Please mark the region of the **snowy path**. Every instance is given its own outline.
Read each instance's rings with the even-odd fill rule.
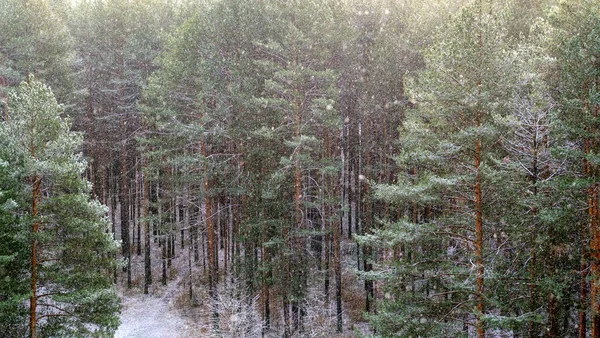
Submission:
[[[136,295],[124,299],[121,317],[122,323],[115,335],[116,338],[167,338],[190,337],[189,333],[186,333],[190,327],[189,323],[183,318],[178,315],[176,310],[171,309],[168,299],[144,295]]]

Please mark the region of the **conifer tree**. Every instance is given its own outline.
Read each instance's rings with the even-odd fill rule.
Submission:
[[[580,337],[585,337],[588,326],[585,319],[589,318],[592,338],[600,337],[600,215],[598,207],[599,171],[598,166],[599,140],[598,127],[600,108],[600,96],[598,90],[600,82],[600,40],[598,32],[600,25],[600,5],[595,1],[562,1],[551,14],[551,22],[554,29],[551,33],[551,55],[556,58],[557,72],[551,80],[556,89],[555,96],[560,105],[560,114],[555,114],[557,128],[567,142],[573,145],[568,153],[572,164],[571,187],[576,187],[580,192],[574,195],[573,201],[578,207],[587,211],[587,216],[581,218],[582,229],[578,244],[581,249],[580,313],[579,330]]]
[[[310,214],[325,214],[325,210],[321,209],[325,201],[319,200],[319,189],[325,189],[327,183],[324,179],[335,163],[325,157],[319,148],[326,143],[327,135],[338,135],[340,118],[336,113],[338,73],[331,67],[342,48],[338,37],[343,36],[343,22],[337,19],[337,15],[344,12],[337,3],[327,1],[320,4],[317,12],[300,1],[293,1],[282,4],[272,5],[267,8],[269,15],[277,15],[283,19],[272,26],[273,33],[267,42],[258,45],[260,59],[256,61],[262,66],[268,77],[265,83],[265,90],[255,102],[262,106],[263,113],[269,112],[274,118],[275,125],[263,124],[258,133],[276,140],[288,147],[280,155],[279,166],[271,174],[272,183],[281,186],[289,186],[290,190],[276,191],[274,197],[280,201],[289,201],[281,207],[288,216],[284,218],[280,235],[284,244],[281,254],[279,279],[283,289],[284,335],[288,336],[295,332],[302,332],[305,313],[304,303],[307,292],[310,264],[307,232],[320,231],[322,227],[313,224],[322,220],[311,219]],[[341,276],[336,276],[338,310],[338,330],[341,331]]]
[[[26,199],[25,193],[26,187],[23,158],[13,151],[14,147],[13,142],[5,128],[0,128],[0,276],[0,323],[0,336],[27,336],[27,309],[25,305],[29,291],[27,281],[29,274],[29,250],[27,220],[21,211]]]
[[[397,313],[404,317],[388,323],[387,310],[375,322],[393,332],[434,336],[446,336],[466,331],[473,327],[478,337],[484,337],[489,323],[502,326],[492,319],[487,309],[494,308],[486,288],[493,281],[495,274],[486,252],[498,246],[492,235],[502,233],[501,205],[496,204],[505,193],[500,184],[504,175],[496,160],[503,157],[504,151],[499,144],[502,128],[496,119],[507,113],[503,102],[512,79],[505,49],[508,43],[505,29],[504,8],[481,1],[476,1],[464,7],[438,34],[432,46],[425,51],[425,69],[407,84],[409,97],[417,103],[417,108],[409,111],[401,131],[402,153],[398,160],[404,172],[398,176],[398,185],[380,185],[376,194],[381,198],[398,203],[416,203],[429,211],[421,218],[405,218],[384,228],[379,234],[390,243],[405,244],[408,249],[398,263],[397,271],[401,282],[393,286],[393,300],[387,301],[391,313]]]
[[[0,58],[0,88],[6,86],[18,86],[30,73],[45,81],[54,88],[57,96],[61,101],[71,103],[74,89],[74,83],[71,78],[73,61],[72,46],[67,24],[62,16],[58,7],[51,5],[49,1],[34,0],[28,1],[0,0]]]
[[[26,217],[28,226],[29,274],[29,337],[67,335],[111,335],[117,327],[120,304],[110,277],[110,270],[116,265],[112,255],[117,248],[109,233],[109,224],[104,215],[107,209],[89,197],[89,183],[81,177],[86,165],[78,152],[82,141],[81,136],[70,131],[70,122],[61,116],[62,108],[56,101],[50,89],[30,76],[27,82],[23,82],[18,89],[10,93],[7,116],[1,126],[2,134],[12,138],[11,151],[23,159],[23,171],[28,187],[27,203],[19,206]]]
[[[569,156],[574,150],[573,144],[568,141],[557,117],[561,113],[557,101],[552,95],[550,84],[546,79],[553,76],[554,59],[547,57],[552,38],[549,34],[549,27],[542,19],[533,22],[525,40],[515,47],[512,53],[513,63],[517,73],[508,106],[510,114],[507,120],[508,132],[504,135],[502,143],[508,152],[503,161],[506,169],[515,173],[510,180],[514,192],[511,198],[514,208],[504,215],[504,220],[511,225],[505,229],[508,241],[513,249],[504,253],[509,259],[501,260],[497,267],[506,272],[505,280],[496,285],[496,302],[506,311],[511,308],[521,308],[523,313],[518,320],[513,320],[512,329],[535,338],[545,331],[549,337],[570,336],[575,335],[575,330],[562,324],[574,312],[572,306],[577,300],[570,286],[578,284],[577,276],[566,271],[578,270],[580,246],[565,243],[564,239],[572,236],[572,225],[581,223],[581,214],[572,203],[577,197],[577,188],[570,185],[569,169],[572,165],[572,160]],[[528,280],[527,284],[520,284],[517,280]]]

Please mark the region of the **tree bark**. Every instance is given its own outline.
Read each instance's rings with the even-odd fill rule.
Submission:
[[[475,212],[476,216],[475,233],[475,257],[477,270],[476,277],[477,314],[477,333],[479,338],[485,338],[485,326],[483,321],[484,307],[484,273],[483,250],[483,206],[481,184],[480,163],[481,165],[481,139],[476,139],[475,156],[475,168],[476,172],[474,192],[475,194]]]
[[[585,252],[586,242],[582,241],[583,250],[587,257],[589,272],[591,278],[589,288],[590,286],[589,304],[591,320],[591,338],[600,338],[600,301],[597,299],[600,285],[597,280],[600,273],[600,232],[598,218],[598,183],[595,182],[596,167],[586,159],[588,155],[596,152],[596,147],[593,140],[586,138],[584,142],[584,150],[585,156],[583,160],[583,165],[586,177],[594,181],[590,186],[587,191],[588,216],[587,231],[589,238],[589,250]],[[584,289],[587,284],[585,277],[585,270],[581,270],[581,279],[580,294],[582,308],[580,314],[580,321],[585,319],[585,299]],[[585,127],[586,133],[593,134],[595,131],[595,127]],[[585,329],[580,328],[580,335],[586,336]],[[584,106],[587,111],[589,108],[589,103],[585,101]],[[595,118],[598,111],[594,111]]]
[[[144,192],[143,181],[143,175],[140,170],[136,170],[136,196],[135,201],[136,199],[137,213],[137,256],[141,256],[141,238],[142,230],[141,232],[142,222],[141,218],[142,214],[142,200]]]
[[[36,173],[33,177],[32,206],[32,214],[33,220],[32,231],[31,254],[31,285],[30,308],[30,322],[29,324],[30,338],[36,338],[37,318],[37,293],[38,271],[38,248],[37,233],[38,235],[40,225],[37,219],[38,215],[38,202],[41,197],[41,179]],[[31,150],[32,156],[35,156],[35,150],[32,144]]]
[[[122,251],[122,255],[127,261],[127,266],[123,268],[123,272],[127,272],[127,287],[131,289],[131,256],[130,251],[129,228],[129,178],[127,162],[127,144],[124,139],[121,151],[121,189],[120,193],[121,215],[121,229]],[[124,134],[124,123],[122,120],[121,125],[121,129]]]
[[[588,255],[585,243],[582,247],[581,261],[580,270],[580,297],[579,320],[579,338],[586,338],[587,320],[586,312],[587,306],[587,265]],[[582,231],[582,235],[586,233],[585,231]],[[585,230],[586,226],[583,226],[583,230]],[[549,326],[552,326],[551,322]]]
[[[340,235],[340,227],[335,225],[335,223],[331,223],[334,225],[334,244],[334,265],[336,285],[336,308],[337,328],[337,332],[340,333],[343,331],[342,304],[342,287],[341,264]]]
[[[145,241],[144,250],[144,270],[145,274],[144,279],[144,289],[143,293],[148,295],[149,291],[149,286],[152,282],[151,255],[150,231],[149,208],[149,203],[150,194],[149,181],[146,173],[142,173],[143,187],[143,217]]]
[[[374,280],[366,278],[364,283],[365,291],[365,312],[371,313],[373,309],[374,297]],[[372,249],[371,245],[366,244],[363,248],[364,253],[363,258],[364,271],[367,273],[372,271]],[[367,235],[371,233],[372,221],[372,213],[371,202],[367,201],[365,204],[365,224],[364,233]],[[370,188],[366,182],[364,195],[368,196]]]
[[[208,253],[208,262],[209,295],[210,297],[214,308],[212,313],[213,327],[216,332],[219,328],[218,323],[218,313],[216,307],[217,306],[216,301],[217,294],[216,293],[216,286],[218,282],[217,269],[217,257],[214,257],[217,253],[215,245],[215,231],[212,219],[212,202],[210,194],[210,180],[208,170],[208,166],[205,162],[204,167],[204,172],[205,176],[204,181],[204,189],[205,219],[208,241],[208,245],[207,249]],[[206,145],[203,141],[201,147],[202,154],[206,161],[207,155]]]

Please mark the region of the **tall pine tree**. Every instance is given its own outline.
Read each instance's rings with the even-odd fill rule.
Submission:
[[[27,82],[23,82],[17,90],[10,92],[8,110],[1,127],[2,134],[8,136],[11,141],[10,148],[17,158],[23,158],[23,175],[27,184],[25,203],[18,206],[27,224],[27,245],[30,272],[25,280],[29,286],[29,336],[111,335],[117,327],[120,304],[109,273],[116,264],[113,254],[117,247],[109,232],[109,224],[104,215],[106,211],[105,207],[89,198],[90,184],[81,177],[86,165],[78,151],[82,141],[81,136],[70,131],[70,122],[61,116],[62,108],[57,102],[49,88],[30,76]],[[18,229],[13,229],[12,238],[19,238]]]

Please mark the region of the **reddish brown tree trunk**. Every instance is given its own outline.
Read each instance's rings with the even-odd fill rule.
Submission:
[[[480,166],[481,162],[481,140],[477,139],[476,141],[475,154],[475,168],[476,172],[475,183],[475,213],[476,217],[475,236],[475,257],[477,270],[476,281],[477,311],[477,325],[476,323],[478,338],[485,338],[485,326],[482,318],[484,311],[484,274],[483,251],[483,206],[481,184]]]
[[[32,227],[31,261],[31,285],[30,308],[30,324],[29,322],[30,338],[36,338],[37,314],[37,293],[38,271],[38,263],[37,259],[38,253],[38,247],[37,234],[39,231],[39,223],[37,219],[38,213],[38,201],[41,196],[41,179],[36,173],[33,178],[32,207],[32,216],[34,220]],[[31,151],[34,155],[34,149],[32,145]]]

